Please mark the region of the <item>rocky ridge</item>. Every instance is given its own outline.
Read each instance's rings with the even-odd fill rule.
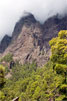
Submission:
[[[29,62],[30,62],[30,63],[34,61],[39,65],[37,66],[41,66],[45,64],[49,59],[49,57],[51,53],[50,54],[49,40],[54,37],[56,37],[59,31],[62,30],[66,30],[67,28],[67,16],[64,17],[60,19],[59,20],[58,15],[54,16],[50,18],[43,24],[41,24],[37,21],[36,20],[32,14],[30,14],[26,16],[21,18],[16,24],[16,25],[13,32],[12,36],[8,42],[7,41],[8,38],[6,38],[5,43],[9,43],[6,45],[5,45],[3,39],[0,46],[0,54],[2,49],[1,46],[3,47],[2,57],[3,56],[4,56],[8,53],[14,54],[13,55],[13,57],[14,61],[18,60],[19,62],[23,64]],[[5,46],[3,46],[4,43]]]

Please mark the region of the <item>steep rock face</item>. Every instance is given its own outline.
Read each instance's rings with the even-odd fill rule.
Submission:
[[[49,40],[50,40],[54,37],[56,37],[59,31],[62,30],[67,30],[67,16],[63,17],[64,18],[59,18],[57,14],[56,16],[54,16],[50,18],[44,23],[43,28],[44,29],[43,36],[44,43],[47,42],[47,47],[48,49],[48,44]]]
[[[3,53],[10,43],[11,41],[11,37],[10,37],[7,35],[5,35],[0,44],[0,53]]]
[[[43,28],[44,28],[44,33],[43,33],[44,41],[46,40],[46,41],[49,41],[52,37],[56,37],[57,33],[56,31],[58,31],[57,26],[58,26],[59,22],[60,19],[59,20],[57,16],[55,16],[48,19],[46,22],[44,23]],[[55,30],[57,30],[55,31]]]
[[[33,15],[32,14],[28,14],[28,15],[23,17],[16,23],[13,33],[12,38],[15,39],[18,35],[20,32],[21,34],[22,28],[25,24],[27,27],[31,25],[36,23],[36,21]]]
[[[67,18],[66,16],[60,19],[59,20],[58,16],[54,16],[50,18],[42,25],[37,21],[35,19],[33,15],[31,14],[27,15],[29,16],[23,17],[22,17],[16,25],[13,32],[12,37],[11,43],[10,44],[7,49],[3,52],[2,56],[3,56],[10,52],[11,53],[13,54],[13,57],[15,61],[17,60],[21,63],[23,64],[27,62],[28,62],[32,63],[30,62],[35,61],[38,65],[39,66],[44,65],[48,60],[51,53],[50,54],[49,40],[54,37],[56,37],[58,32],[61,30],[66,30],[67,28]]]
[[[46,53],[46,48],[43,44],[42,37],[43,30],[42,29],[42,25],[40,25],[40,23],[36,21],[33,15],[28,15],[28,16],[23,18],[19,21],[15,27],[13,34],[11,43],[4,53],[2,54],[4,55],[8,53],[9,52],[13,54],[14,61],[15,60],[19,60],[19,62],[23,63],[21,64],[28,62],[36,61],[38,65],[41,65],[45,63],[46,61],[47,59],[48,61],[48,56],[44,53]],[[19,32],[16,31],[18,30]]]

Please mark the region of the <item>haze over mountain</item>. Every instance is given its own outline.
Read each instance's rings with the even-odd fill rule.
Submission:
[[[67,0],[7,0],[3,1],[5,0],[0,0],[0,40],[2,39],[5,34],[7,34],[11,36],[15,25],[19,18],[23,16],[25,11],[29,12],[33,14],[37,20],[38,20],[42,23],[44,23],[45,20],[52,16],[57,14],[58,13],[63,16],[67,13],[66,11],[67,7]]]

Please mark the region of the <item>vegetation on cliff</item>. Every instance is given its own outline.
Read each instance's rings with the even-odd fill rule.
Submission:
[[[12,76],[8,79],[6,79],[6,81],[2,87],[1,86],[0,93],[0,100],[3,101],[10,101],[16,97],[19,97],[19,101],[52,101],[50,100],[55,101],[67,101],[67,31],[60,31],[58,35],[58,37],[52,39],[49,43],[51,47],[51,50],[52,54],[49,61],[48,62],[48,63],[41,68],[38,68],[36,64],[34,62],[31,64],[28,63],[24,65],[22,65],[17,62],[15,64],[12,69]],[[1,81],[1,76],[0,79]]]

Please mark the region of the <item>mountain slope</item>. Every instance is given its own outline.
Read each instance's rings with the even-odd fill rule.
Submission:
[[[30,63],[33,61],[37,61],[35,62],[40,66],[44,64],[48,61],[50,54],[49,40],[53,37],[56,37],[58,32],[61,30],[66,30],[67,28],[67,16],[64,17],[60,19],[59,20],[58,16],[54,16],[50,18],[42,25],[37,21],[36,20],[32,14],[28,14],[30,15],[21,18],[17,23],[15,27],[13,32],[12,37],[10,44],[3,53],[2,55],[4,56],[5,55],[10,52],[11,54],[12,52],[14,60],[17,60],[23,64],[27,62],[31,62]]]
[[[7,35],[5,35],[0,44],[0,53],[3,53],[5,50],[9,45],[11,41],[11,37]]]

